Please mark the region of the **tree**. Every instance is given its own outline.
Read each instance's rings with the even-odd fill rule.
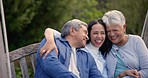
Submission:
[[[41,39],[45,36],[43,35],[45,28],[50,27],[56,29],[60,31],[62,27],[63,24],[67,21],[74,18],[77,18],[84,21],[88,23],[90,21],[94,19],[96,19],[102,16],[104,14],[100,11],[98,11],[96,5],[97,7],[98,2],[95,0],[80,0],[82,1],[76,0],[53,0],[25,0],[21,1],[17,0],[4,0],[4,6],[6,18],[7,31],[8,35],[9,47],[10,50],[13,50],[20,47],[33,43],[41,41]]]

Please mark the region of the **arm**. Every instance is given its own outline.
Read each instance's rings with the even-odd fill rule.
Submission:
[[[142,38],[140,36],[139,39],[136,45],[137,45],[136,48],[138,55],[137,53],[139,60],[139,64],[140,70],[138,71],[142,76],[142,78],[148,78],[148,50]]]
[[[56,53],[58,54],[58,51],[54,41],[54,33],[56,37],[60,37],[60,33],[58,31],[55,30],[50,28],[47,28],[44,33],[45,37],[47,41],[44,46],[40,49],[40,56],[42,56],[45,53],[44,58],[48,55],[51,50],[55,49]],[[45,52],[46,52],[46,53]]]
[[[43,58],[44,56],[44,54],[41,58],[39,55],[40,48],[44,45],[45,42],[46,44],[46,40],[45,39],[43,40],[42,41],[37,53],[38,53],[37,56],[39,59],[38,60],[41,66],[41,68],[44,72],[44,73],[53,78],[77,78],[73,73],[69,72],[67,68],[59,61],[56,53],[55,50],[53,50],[49,53],[45,59]]]
[[[141,37],[137,36],[134,36],[133,38],[134,44],[133,45],[134,49],[135,53],[134,51],[135,55],[137,55],[137,60],[139,61],[139,65],[136,65],[139,67],[135,70],[126,70],[122,72],[119,76],[119,77],[130,76],[136,77],[136,76],[140,78],[147,78],[148,76],[148,60],[145,59],[148,59],[148,50],[144,42]]]

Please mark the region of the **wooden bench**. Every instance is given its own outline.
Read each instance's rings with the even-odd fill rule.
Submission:
[[[37,49],[38,49],[39,43],[34,43],[36,44],[32,44],[18,49],[10,52],[9,56],[10,56],[11,67],[12,77],[13,78],[17,78],[16,75],[16,66],[17,68],[20,64],[21,71],[22,73],[22,77],[20,78],[30,78],[29,76],[28,69],[29,68],[31,68],[34,74],[35,70],[35,66],[36,58],[35,57]],[[30,63],[32,64],[29,64],[29,66],[26,64]],[[30,77],[32,78],[34,77]]]

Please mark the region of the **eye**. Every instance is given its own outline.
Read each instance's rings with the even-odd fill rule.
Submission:
[[[98,32],[94,32],[93,34],[98,34]]]
[[[100,32],[96,31],[93,31],[93,34],[98,34]]]
[[[85,32],[83,33],[88,34],[88,31],[86,30],[83,31]]]
[[[101,34],[105,34],[104,30],[103,32],[102,30]]]
[[[107,33],[112,32],[109,30],[107,30]]]
[[[115,31],[119,31],[116,29],[114,30],[113,31],[117,32]]]

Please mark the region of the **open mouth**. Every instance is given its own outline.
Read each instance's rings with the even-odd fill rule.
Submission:
[[[95,40],[96,44],[101,44],[102,42],[102,40]]]

